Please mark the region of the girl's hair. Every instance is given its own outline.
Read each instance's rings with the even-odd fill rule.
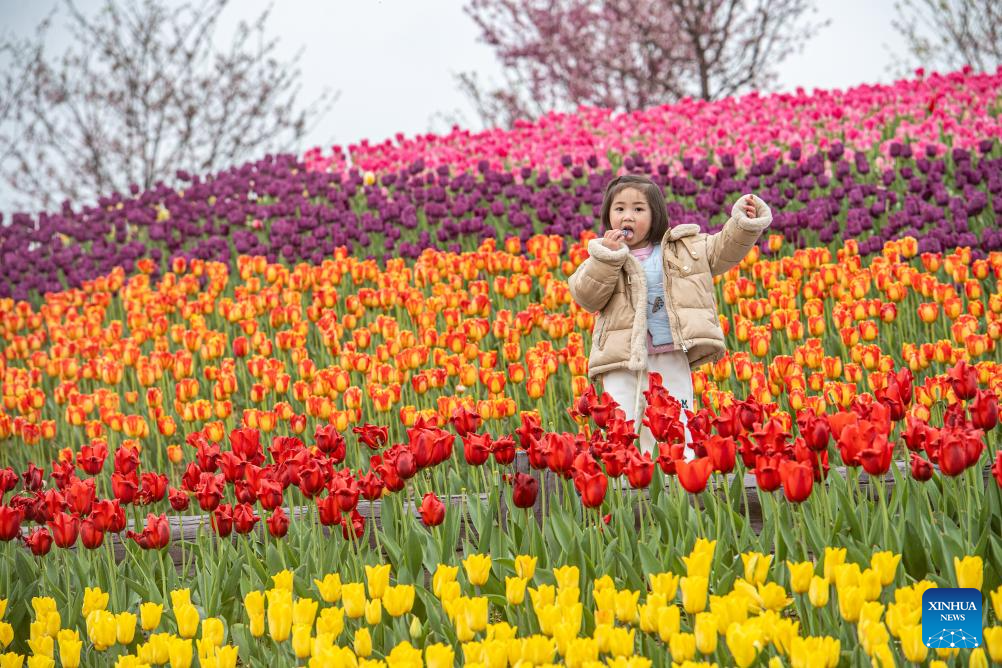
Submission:
[[[651,212],[651,223],[648,240],[653,243],[660,243],[669,227],[668,213],[664,196],[661,187],[649,178],[641,175],[628,174],[614,178],[606,187],[601,214],[602,223],[605,230],[611,229],[610,212],[613,200],[619,193],[627,188],[634,188],[644,193]]]

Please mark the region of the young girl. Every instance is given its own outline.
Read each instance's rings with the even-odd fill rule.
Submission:
[[[662,188],[645,176],[626,175],[613,179],[606,188],[601,214],[605,235],[588,242],[589,256],[568,279],[571,295],[581,307],[598,313],[592,336],[592,347],[589,358],[589,377],[602,379],[603,389],[615,399],[630,420],[636,419],[641,450],[652,454],[656,443],[649,429],[640,423],[646,406],[642,393],[648,386],[648,372],[659,372],[669,393],[681,403],[683,410],[694,411],[691,368],[718,360],[725,354],[724,335],[719,323],[712,277],[727,271],[741,261],[773,219],[768,205],[754,194],[743,195],[735,204],[723,229],[714,235],[702,233],[696,223],[670,227]],[[696,453],[686,444],[685,457],[690,461]],[[686,428],[686,443],[692,440]]]

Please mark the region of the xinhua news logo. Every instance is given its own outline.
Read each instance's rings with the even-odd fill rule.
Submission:
[[[922,632],[924,644],[930,648],[975,648],[981,644],[982,632],[982,596],[979,590],[972,588],[932,588],[924,591],[922,602]]]

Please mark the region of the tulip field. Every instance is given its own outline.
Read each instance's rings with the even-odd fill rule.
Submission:
[[[874,86],[678,103],[625,115],[592,108],[480,133],[463,131],[266,158],[213,175],[178,174],[179,185],[107,195],[94,205],[4,219],[0,232],[0,666],[486,666],[983,666],[1002,662],[1002,441],[1000,430],[1002,307],[1002,76],[962,71]],[[659,445],[651,457],[638,450],[636,426],[587,373],[593,315],[573,303],[566,279],[587,256],[606,182],[626,172],[646,174],[664,187],[671,220],[717,231],[737,197],[753,191],[771,206],[775,222],[741,264],[715,279],[727,357],[692,371],[697,406],[689,414],[656,383],[647,389],[645,421]],[[930,649],[922,642],[922,593],[933,587],[973,587],[983,592],[983,636],[976,647]],[[685,460],[685,417],[696,458]]]

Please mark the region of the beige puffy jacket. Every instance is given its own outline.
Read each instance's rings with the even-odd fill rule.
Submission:
[[[712,277],[725,272],[740,262],[772,221],[771,211],[764,201],[753,195],[743,195],[733,207],[731,216],[720,232],[713,235],[700,232],[698,224],[682,224],[668,230],[661,243],[664,268],[665,303],[673,341],[676,347],[684,351],[692,368],[720,359],[725,354],[724,335],[720,326]],[[593,332],[588,375],[593,378],[608,371],[624,368],[637,372],[647,367],[647,290],[645,272],[626,246],[614,251],[606,248],[597,237],[588,243],[589,256],[568,279],[571,295],[580,306],[590,311],[599,312]],[[751,197],[756,206],[756,217],[750,219],[740,206],[745,197]]]

